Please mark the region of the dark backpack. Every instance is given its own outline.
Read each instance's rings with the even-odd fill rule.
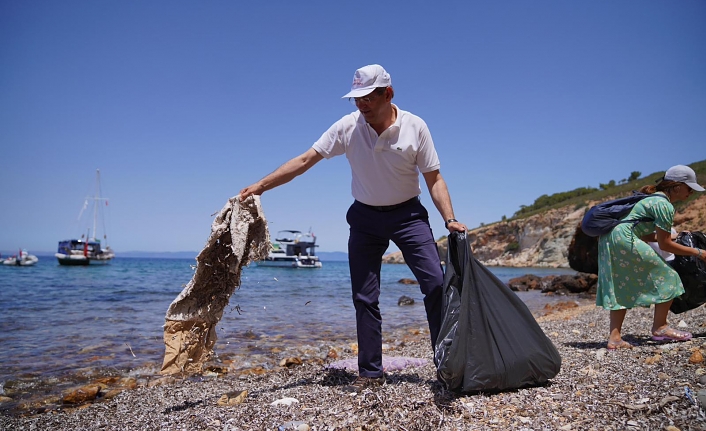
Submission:
[[[667,199],[666,196],[659,194],[646,194],[638,192],[634,192],[631,196],[626,197],[604,202],[591,207],[584,216],[581,223],[581,229],[587,236],[596,237],[609,233],[614,227],[621,223],[631,223],[635,224],[647,221],[653,221],[652,218],[643,218],[628,220],[621,220],[628,215],[636,203],[647,197],[658,196]]]

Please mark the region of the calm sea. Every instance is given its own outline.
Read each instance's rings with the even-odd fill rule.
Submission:
[[[79,375],[90,377],[108,374],[154,375],[158,373],[163,355],[162,327],[166,310],[193,275],[194,259],[160,259],[116,258],[107,266],[71,267],[59,266],[54,258],[42,256],[35,267],[0,267],[0,396],[5,385],[69,382]],[[220,356],[239,357],[242,366],[273,366],[272,347],[295,356],[305,349],[318,349],[329,343],[355,340],[354,310],[351,302],[347,262],[329,261],[320,269],[261,268],[253,265],[244,269],[240,288],[234,294],[217,329],[218,337],[216,351]],[[401,278],[414,278],[406,265],[383,265],[381,303],[385,333],[395,328],[410,327],[426,328],[424,309],[418,286],[398,283]],[[503,281],[529,272],[541,276],[552,274],[574,274],[573,270],[538,268],[490,268]],[[536,292],[518,294],[534,312],[551,300]],[[396,304],[402,294],[415,299],[415,305],[402,307]]]

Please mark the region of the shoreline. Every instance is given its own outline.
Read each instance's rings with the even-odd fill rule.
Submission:
[[[94,403],[104,402],[121,392],[160,383],[163,376],[159,374],[164,353],[161,330],[158,336],[139,339],[109,340],[75,349],[76,361],[61,362],[63,357],[45,358],[37,356],[37,361],[50,360],[56,366],[47,372],[43,369],[26,367],[14,369],[6,364],[5,378],[0,384],[0,415],[16,416],[38,414]],[[277,370],[282,359],[295,358],[306,363],[322,364],[340,356],[354,355],[355,328],[352,315],[350,322],[340,322],[327,326],[308,324],[290,337],[286,329],[270,331],[244,330],[224,321],[220,329],[215,358],[210,362],[207,374],[211,376],[227,374],[236,377],[243,374],[260,374]],[[418,303],[411,307],[394,305],[393,316],[402,316],[402,319],[383,319],[383,341],[394,348],[399,344],[411,341],[410,336],[428,336],[428,328],[423,315],[423,306]],[[555,304],[565,302],[570,303],[587,301],[579,295],[544,294],[537,290],[516,293],[537,317],[553,309]],[[86,396],[75,393],[84,386],[97,386],[101,389]],[[283,328],[288,325],[288,321],[282,321]]]
[[[427,365],[388,372],[386,385],[374,391],[351,396],[340,389],[355,375],[347,371],[326,369],[325,364],[333,360],[310,361],[261,373],[215,375],[189,379],[161,378],[145,386],[123,391],[106,401],[61,409],[24,417],[0,416],[0,426],[4,429],[82,429],[98,427],[104,429],[276,429],[284,425],[307,426],[312,430],[347,429],[533,429],[591,430],[646,429],[693,430],[706,428],[703,411],[688,398],[687,389],[695,400],[698,391],[706,388],[706,363],[693,360],[699,353],[706,357],[706,311],[703,307],[678,315],[670,314],[670,323],[694,332],[694,339],[683,343],[656,344],[649,337],[652,309],[635,309],[628,312],[624,327],[625,339],[637,345],[632,350],[606,351],[605,345],[608,329],[608,312],[591,305],[583,305],[536,318],[540,325],[558,349],[563,361],[560,373],[546,386],[492,394],[465,395],[448,392],[437,382],[426,332],[413,330],[395,335],[398,339],[388,344],[385,355],[428,359]],[[218,406],[221,396],[248,391],[241,404]],[[353,350],[349,348],[336,353],[336,360],[356,358]],[[270,405],[285,398],[297,399],[292,405]]]

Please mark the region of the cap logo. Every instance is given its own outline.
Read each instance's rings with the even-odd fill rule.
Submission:
[[[375,87],[389,87],[391,84],[390,76],[380,65],[369,65],[357,70],[354,74],[351,87],[351,91],[346,94],[343,98],[357,97],[364,96],[366,91],[369,92],[375,89]]]

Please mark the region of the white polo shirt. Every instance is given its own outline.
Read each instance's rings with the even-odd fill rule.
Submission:
[[[396,122],[379,136],[358,111],[345,116],[332,125],[312,147],[326,159],[345,154],[351,167],[352,175],[352,194],[355,199],[366,204],[376,206],[394,205],[418,196],[421,192],[419,174],[439,169],[440,163],[427,125],[420,117],[400,109],[393,105],[397,112]]]

